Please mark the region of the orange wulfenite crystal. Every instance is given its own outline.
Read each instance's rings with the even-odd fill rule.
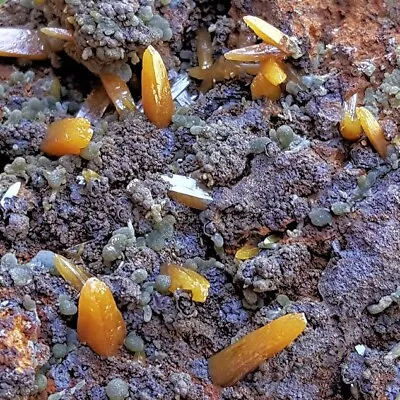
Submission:
[[[79,341],[84,342],[98,354],[102,356],[111,356],[115,354],[122,344],[126,335],[126,326],[121,313],[118,309],[111,291],[106,284],[94,277],[87,281],[81,290],[78,309],[78,324],[77,329]]]
[[[56,254],[55,257],[55,266],[60,275],[78,291],[80,291],[88,279],[91,277],[90,274],[85,271],[81,266],[77,265],[63,256]]]
[[[273,101],[275,101],[279,99],[281,95],[281,89],[279,85],[276,86],[266,80],[262,73],[260,71],[253,80],[251,85],[251,89],[252,99],[254,100],[265,96]]]
[[[306,320],[304,314],[289,314],[279,318],[260,328],[248,334],[233,344],[229,346],[213,356],[208,360],[209,372],[212,380],[214,384],[222,386],[231,386],[241,379],[247,374],[257,368],[261,363],[275,355],[289,345],[303,332],[306,327]]]
[[[274,46],[269,45],[265,43],[262,43],[250,46],[229,51],[223,55],[228,60],[234,61],[249,62],[257,62],[272,58],[284,59],[286,55]]]
[[[286,80],[287,76],[284,70],[278,61],[277,61],[273,59],[269,59],[261,64],[260,72],[262,73],[266,80],[268,80],[271,84],[276,86],[282,83]]]
[[[52,38],[58,39],[71,42],[74,41],[73,32],[66,29],[61,28],[49,27],[45,27],[40,29],[40,31],[47,36],[51,37]]]
[[[360,138],[362,133],[362,129],[360,121],[356,114],[357,94],[354,94],[348,101],[344,103],[344,114],[343,118],[340,123],[340,131],[343,137],[348,140],[354,141]]]
[[[356,141],[360,138],[362,133],[362,129],[360,121],[357,117],[353,118],[349,112],[347,111],[346,110],[343,118],[340,123],[340,131],[343,137],[348,140],[352,141]]]
[[[192,300],[198,302],[205,302],[208,295],[208,290],[211,284],[203,276],[196,272],[196,271],[173,264],[163,264],[160,270],[161,274],[170,276],[171,282],[169,289],[170,292],[174,292],[178,289],[192,292]]]
[[[173,101],[169,82],[168,78],[168,74],[163,61],[159,53],[150,45],[145,51],[143,55],[142,82],[142,101],[144,112],[150,121],[159,128],[165,128],[170,124],[175,108]]]
[[[239,260],[245,260],[253,258],[258,255],[261,249],[256,246],[249,244],[244,245],[244,246],[237,250],[236,255],[235,253],[235,258]]]
[[[81,150],[88,145],[93,135],[93,131],[88,120],[84,118],[64,118],[49,125],[47,132],[41,144],[41,151],[49,155],[60,156],[71,154],[79,155]]]
[[[41,37],[39,32],[31,29],[15,28],[0,28],[0,57],[13,57],[26,58],[32,60],[42,60],[48,58],[48,53],[45,49],[45,44]]]
[[[242,18],[248,26],[253,30],[255,34],[268,44],[275,46],[284,52],[291,55],[294,58],[299,58],[301,54],[300,50],[297,44],[288,36],[272,25],[265,21],[257,17],[253,16],[246,16]]]
[[[114,104],[117,111],[120,116],[131,111],[135,111],[136,109],[133,98],[129,89],[126,83],[117,75],[106,73],[104,73],[99,76],[109,97]]]
[[[257,70],[259,68],[256,64],[252,65],[248,64],[244,65],[232,61],[226,60],[224,56],[220,56],[216,61],[211,67],[207,69],[203,69],[199,66],[188,69],[189,76],[190,76],[196,79],[203,80],[200,90],[204,93],[212,88],[213,84],[237,77],[242,73],[249,73],[250,71],[254,71],[254,66]]]
[[[388,144],[384,136],[383,130],[379,123],[371,112],[367,108],[363,107],[356,107],[356,114],[360,121],[362,127],[365,133],[372,145],[382,158],[387,158],[387,146]]]
[[[173,175],[170,177],[166,175],[162,175],[162,179],[167,182],[171,184],[171,186],[168,190],[168,195],[173,199],[179,203],[192,208],[200,210],[205,210],[210,202],[212,202],[212,197],[204,190],[199,186],[197,181],[192,178],[187,177],[180,175]]]

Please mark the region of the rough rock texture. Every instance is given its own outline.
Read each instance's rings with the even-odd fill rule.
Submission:
[[[15,300],[9,300],[10,293],[7,293],[2,287],[1,291],[2,297],[2,302],[0,310],[0,329],[1,333],[0,342],[0,372],[2,376],[0,386],[0,397],[5,400],[10,399],[25,398],[34,393],[35,381],[35,371],[47,361],[49,357],[49,348],[39,340],[40,330],[40,322],[34,312],[29,312],[22,309]]]

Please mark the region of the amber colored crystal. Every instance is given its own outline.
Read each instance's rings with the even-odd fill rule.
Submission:
[[[169,289],[170,292],[174,292],[179,289],[191,292],[192,296],[192,300],[198,302],[205,302],[208,295],[208,291],[210,284],[208,280],[198,273],[196,271],[173,264],[163,264],[160,270],[161,274],[170,276],[171,282]]]
[[[266,43],[275,46],[284,52],[291,55],[295,58],[297,58],[300,56],[298,47],[291,38],[275,27],[267,22],[257,17],[253,16],[246,16],[242,18],[248,26],[254,31],[254,33]]]
[[[212,198],[204,189],[200,187],[197,181],[192,178],[174,174],[172,177],[166,175],[162,175],[162,179],[170,184],[171,186],[168,190],[169,197],[173,199],[179,203],[192,208],[200,210],[205,210],[209,204],[212,200]]]
[[[60,255],[56,254],[55,257],[55,266],[60,275],[78,291],[80,291],[88,279],[92,276],[87,272],[80,266]]]
[[[239,260],[245,260],[253,258],[258,255],[261,249],[254,245],[248,244],[247,244],[237,250],[235,254],[235,258]]]
[[[129,89],[127,85],[118,75],[108,73],[104,73],[99,76],[109,97],[113,103],[119,115],[123,115],[136,110],[136,107],[133,98]]]
[[[45,48],[45,44],[38,31],[30,29],[16,28],[6,28],[0,27],[0,57],[13,57],[24,58],[32,60],[42,60],[48,58],[48,53]]]
[[[340,123],[340,131],[343,137],[348,140],[352,141],[356,141],[361,137],[362,133],[362,129],[360,120],[356,114],[357,98],[357,94],[354,94],[348,101],[344,102],[344,112],[343,117]]]
[[[213,64],[213,60],[212,56],[213,54],[213,50],[211,38],[210,34],[207,29],[201,27],[198,31],[196,38],[196,45],[199,68],[203,69],[207,69]]]
[[[303,332],[306,327],[306,320],[304,314],[287,314],[248,334],[233,344],[222,350],[213,356],[208,361],[209,373],[214,384],[221,386],[231,386],[241,379],[247,374],[257,368],[261,363],[275,355],[289,345]]]
[[[111,291],[106,284],[94,277],[88,280],[83,287],[80,294],[78,309],[78,324],[77,329],[79,341],[84,342],[98,354],[102,356],[114,356],[122,344],[126,335],[126,326],[121,313],[118,309]]]
[[[343,137],[348,140],[352,141],[356,141],[357,140],[361,137],[362,131],[360,120],[356,117],[353,118],[350,113],[346,111],[343,118],[340,123],[340,131]]]
[[[286,55],[274,46],[269,45],[265,43],[262,43],[250,46],[233,50],[232,50],[224,54],[224,57],[228,60],[234,61],[249,62],[257,62],[264,61],[267,59],[273,58],[284,59]]]
[[[92,138],[93,132],[89,121],[84,118],[66,118],[49,124],[47,132],[41,143],[41,151],[48,155],[59,156],[70,154],[74,154],[79,155],[81,150],[87,146]]]
[[[163,61],[159,53],[150,45],[145,51],[143,55],[142,80],[142,101],[144,112],[150,121],[159,128],[165,128],[170,124],[175,108],[173,101],[171,90],[168,78],[168,74]]]
[[[283,65],[278,61],[274,59],[270,59],[261,63],[260,71],[263,75],[271,84],[276,86],[282,83],[286,80],[287,76],[284,70]]]
[[[45,27],[40,30],[44,35],[49,36],[49,37],[66,41],[74,41],[73,32],[69,30],[63,28],[49,27]]]
[[[246,16],[242,18],[246,24],[253,30],[255,34],[268,44],[278,47],[282,40],[286,35],[278,29],[272,25],[258,17],[252,16]]]
[[[263,97],[266,97],[274,101],[279,99],[281,95],[281,89],[279,85],[276,86],[267,81],[261,72],[256,75],[256,76],[253,80],[251,86],[251,92],[253,100]]]
[[[383,158],[387,158],[387,147],[388,143],[385,138],[382,128],[377,120],[371,112],[367,108],[363,107],[356,107],[356,114],[360,121],[362,127],[366,135],[374,148],[379,154]]]
[[[202,69],[200,66],[191,68],[188,71],[188,75],[196,79],[203,80],[200,90],[204,93],[212,88],[213,84],[237,77],[242,73],[247,73],[251,70],[254,70],[250,64],[243,65],[236,62],[230,61],[225,59],[225,57],[221,56],[215,62],[211,67],[207,69]],[[254,65],[258,69],[255,63]]]

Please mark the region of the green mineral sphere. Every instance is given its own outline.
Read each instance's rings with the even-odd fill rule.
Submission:
[[[112,380],[107,384],[106,389],[106,393],[109,399],[112,400],[124,400],[129,394],[129,387],[127,383],[123,380],[119,378],[117,378]]]

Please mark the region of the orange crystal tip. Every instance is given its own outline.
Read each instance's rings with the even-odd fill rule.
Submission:
[[[166,175],[162,175],[162,179],[170,184],[171,186],[168,191],[168,195],[173,199],[179,203],[192,208],[200,210],[205,210],[209,204],[213,200],[211,196],[203,189],[199,185],[197,181],[192,178],[173,174],[172,177]]]
[[[137,110],[133,98],[129,89],[127,85],[118,75],[107,73],[102,73],[100,77],[104,87],[109,97],[113,103],[119,115],[123,115],[133,111]]]
[[[249,244],[247,244],[237,250],[235,254],[235,258],[239,260],[245,260],[253,258],[257,256],[261,250],[261,249],[256,246]]]
[[[208,295],[208,291],[210,284],[208,280],[198,273],[196,271],[173,264],[163,264],[160,270],[161,274],[170,276],[171,282],[169,289],[170,292],[174,292],[179,289],[192,292],[192,300],[198,302],[205,302]]]
[[[50,27],[45,27],[40,29],[41,32],[47,36],[51,37],[52,38],[58,39],[71,42],[74,41],[73,32],[67,29],[62,28]]]
[[[126,335],[126,326],[121,313],[118,309],[111,291],[106,284],[92,276],[84,285],[81,291],[78,308],[78,337],[81,342],[85,342],[88,346],[98,354],[102,356],[110,356],[115,355],[122,344]]]
[[[371,112],[367,108],[363,107],[356,107],[356,114],[366,135],[374,148],[379,154],[383,158],[387,158],[387,147],[388,143],[385,138],[382,128],[377,120]]]
[[[303,332],[306,327],[307,322],[303,313],[287,314],[248,334],[233,344],[222,350],[213,356],[208,361],[209,373],[214,384],[221,386],[229,386],[233,385],[247,374],[256,369],[261,363],[275,355],[289,345]]]
[[[78,291],[80,291],[84,285],[86,281],[90,278],[90,274],[85,271],[81,266],[75,264],[75,263],[60,255],[56,254],[55,257],[55,266],[60,275]]]
[[[340,131],[342,136],[347,140],[351,141],[355,141],[359,139],[361,137],[362,133],[362,129],[360,121],[358,117],[352,118],[351,114],[350,113],[346,111],[343,118],[340,123]]]
[[[285,39],[286,35],[278,29],[272,25],[258,17],[254,16],[246,16],[242,18],[246,24],[253,30],[256,35],[268,44],[273,45],[280,48],[281,42]]]
[[[291,55],[294,58],[298,58],[302,55],[299,46],[291,38],[275,27],[267,22],[257,17],[253,16],[246,16],[242,18],[248,26],[253,30],[255,34],[268,44],[275,46],[284,52]]]
[[[159,53],[151,45],[145,51],[143,55],[142,80],[142,102],[144,111],[149,120],[159,128],[166,128],[170,123],[175,109],[168,77],[167,71],[163,61]]]
[[[271,100],[275,101],[279,99],[281,95],[281,89],[279,85],[275,86],[267,80],[265,78],[261,72],[256,75],[256,76],[253,80],[251,85],[251,89],[252,99],[254,100],[259,98],[266,97]]]
[[[48,52],[46,51],[44,42],[40,36],[40,33],[36,30],[20,28],[6,28],[0,27],[0,57],[11,57],[24,58],[32,60],[42,60],[48,58]]]
[[[90,123],[86,118],[66,118],[49,124],[47,132],[41,143],[41,151],[49,155],[60,156],[71,154],[79,155],[82,149],[88,145],[92,137],[93,133]]]
[[[261,63],[260,71],[263,75],[271,84],[275,86],[279,85],[284,82],[288,78],[284,70],[282,63],[274,59],[270,59]]]

